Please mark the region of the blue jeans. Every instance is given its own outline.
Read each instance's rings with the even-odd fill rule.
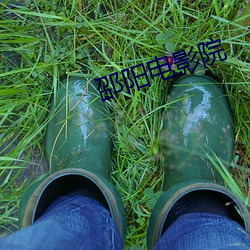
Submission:
[[[172,249],[177,250],[192,250],[198,249],[200,250],[209,249],[234,250],[232,249],[243,250],[250,250],[250,234],[245,231],[238,223],[225,217],[213,214],[199,213],[189,213],[181,216],[167,229],[159,241],[155,249],[158,250]]]
[[[123,244],[117,228],[114,223],[109,211],[98,202],[92,198],[81,196],[74,196],[70,197],[61,197],[53,203],[39,219],[31,226],[15,233],[0,239],[0,249],[7,250],[79,250],[90,250],[94,249],[98,250],[117,249],[123,249]]]
[[[123,249],[123,244],[117,228],[116,228],[109,211],[98,202],[91,198],[82,196],[75,196],[71,197],[61,197],[51,205],[43,215],[34,224],[29,227],[7,236],[0,239],[0,249],[7,250],[51,250],[82,250],[80,249],[106,250],[113,249],[118,250]],[[163,235],[156,246],[156,250],[168,249],[172,250],[217,249],[236,249],[241,250],[250,249],[250,235],[237,223],[225,217],[209,214],[201,213],[185,214],[178,218],[168,229]]]

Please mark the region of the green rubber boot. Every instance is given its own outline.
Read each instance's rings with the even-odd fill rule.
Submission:
[[[163,116],[163,126],[160,137],[161,143],[161,160],[164,167],[165,174],[164,181],[164,192],[157,202],[152,212],[149,224],[147,241],[148,249],[153,250],[165,229],[170,217],[170,211],[179,200],[188,194],[201,190],[204,198],[206,191],[214,192],[213,195],[222,197],[223,200],[230,200],[238,209],[241,215],[239,223],[249,231],[250,229],[250,216],[246,207],[237,196],[224,186],[224,182],[220,174],[211,163],[211,158],[216,161],[214,154],[229,168],[232,159],[234,144],[234,134],[232,116],[230,107],[227,98],[219,85],[212,79],[206,76],[195,76],[189,75],[177,79],[172,88],[168,101],[171,105]]]
[[[56,100],[52,102],[50,115],[51,119],[48,124],[45,139],[45,153],[49,163],[50,171],[49,176],[38,181],[27,189],[21,198],[20,209],[19,224],[21,228],[33,224],[44,212],[48,206],[60,196],[81,190],[80,192],[96,199],[109,209],[122,238],[125,242],[126,232],[126,217],[124,207],[119,193],[110,181],[111,153],[111,135],[112,129],[109,112],[106,104],[102,102],[96,89],[91,83],[82,78],[74,77],[68,81],[64,81],[58,91]]]

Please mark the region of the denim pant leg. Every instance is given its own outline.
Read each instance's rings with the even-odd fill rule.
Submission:
[[[61,197],[52,204],[43,215],[32,225],[15,233],[0,239],[0,249],[11,250],[59,250],[101,250],[99,249],[107,250],[111,249],[118,250],[123,249],[123,244],[118,229],[116,227],[109,211],[98,202],[91,198],[83,196],[74,196],[70,197]]]
[[[157,244],[155,249],[158,250],[168,249],[171,250],[193,250],[198,249],[202,250],[209,249],[220,249],[229,250],[233,249],[242,250],[250,250],[250,234],[245,231],[238,223],[225,217],[213,214],[201,213],[191,213],[180,216],[165,232],[162,236]]]

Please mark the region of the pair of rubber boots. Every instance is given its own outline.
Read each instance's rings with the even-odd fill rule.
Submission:
[[[165,171],[164,186],[164,192],[153,209],[149,224],[147,244],[149,249],[153,249],[166,229],[171,223],[173,211],[181,200],[197,195],[205,199],[212,196],[218,198],[224,205],[231,205],[231,210],[236,211],[235,206],[241,216],[236,216],[239,223],[248,231],[250,230],[250,215],[245,205],[234,193],[224,186],[224,182],[216,166],[219,160],[229,166],[232,158],[234,143],[234,134],[231,110],[226,95],[214,80],[206,76],[182,76],[173,85],[168,98],[168,109],[162,116],[162,128],[160,136],[162,165]],[[25,227],[34,223],[44,212],[48,206],[60,196],[80,191],[82,195],[86,195],[97,199],[108,208],[124,242],[126,235],[126,215],[120,195],[110,180],[112,124],[106,103],[102,102],[98,92],[92,83],[78,77],[74,77],[63,82],[52,102],[49,122],[47,128],[45,139],[45,151],[50,169],[50,174],[29,187],[23,195],[20,204],[20,228]]]

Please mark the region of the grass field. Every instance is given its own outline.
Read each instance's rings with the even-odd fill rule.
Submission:
[[[43,153],[43,138],[47,122],[46,116],[50,99],[56,93],[60,80],[73,75],[82,75],[89,79],[105,76],[139,64],[148,62],[154,58],[164,56],[166,52],[179,51],[184,49],[188,52],[192,45],[197,52],[197,43],[208,42],[210,37],[220,39],[228,60],[222,61],[217,59],[214,65],[208,67],[220,80],[227,91],[234,115],[235,129],[235,152],[232,164],[232,179],[226,177],[228,186],[235,191],[235,181],[239,188],[238,193],[248,206],[250,202],[250,49],[249,39],[250,9],[243,0],[182,1],[146,0],[123,1],[97,0],[88,1],[78,0],[35,0],[15,1],[1,0],[0,5],[0,155],[0,231],[3,236],[16,228],[19,199],[22,193],[30,182],[46,170]],[[107,102],[111,110],[115,129],[114,135],[113,168],[112,178],[122,196],[127,213],[128,229],[126,245],[132,249],[144,249],[147,224],[152,208],[161,192],[162,178],[162,169],[159,163],[159,133],[161,125],[160,113],[168,108],[168,104],[162,102],[164,91],[170,82],[157,77],[151,81],[151,87],[146,87],[139,91],[134,87],[129,95],[125,89],[116,98]]]

